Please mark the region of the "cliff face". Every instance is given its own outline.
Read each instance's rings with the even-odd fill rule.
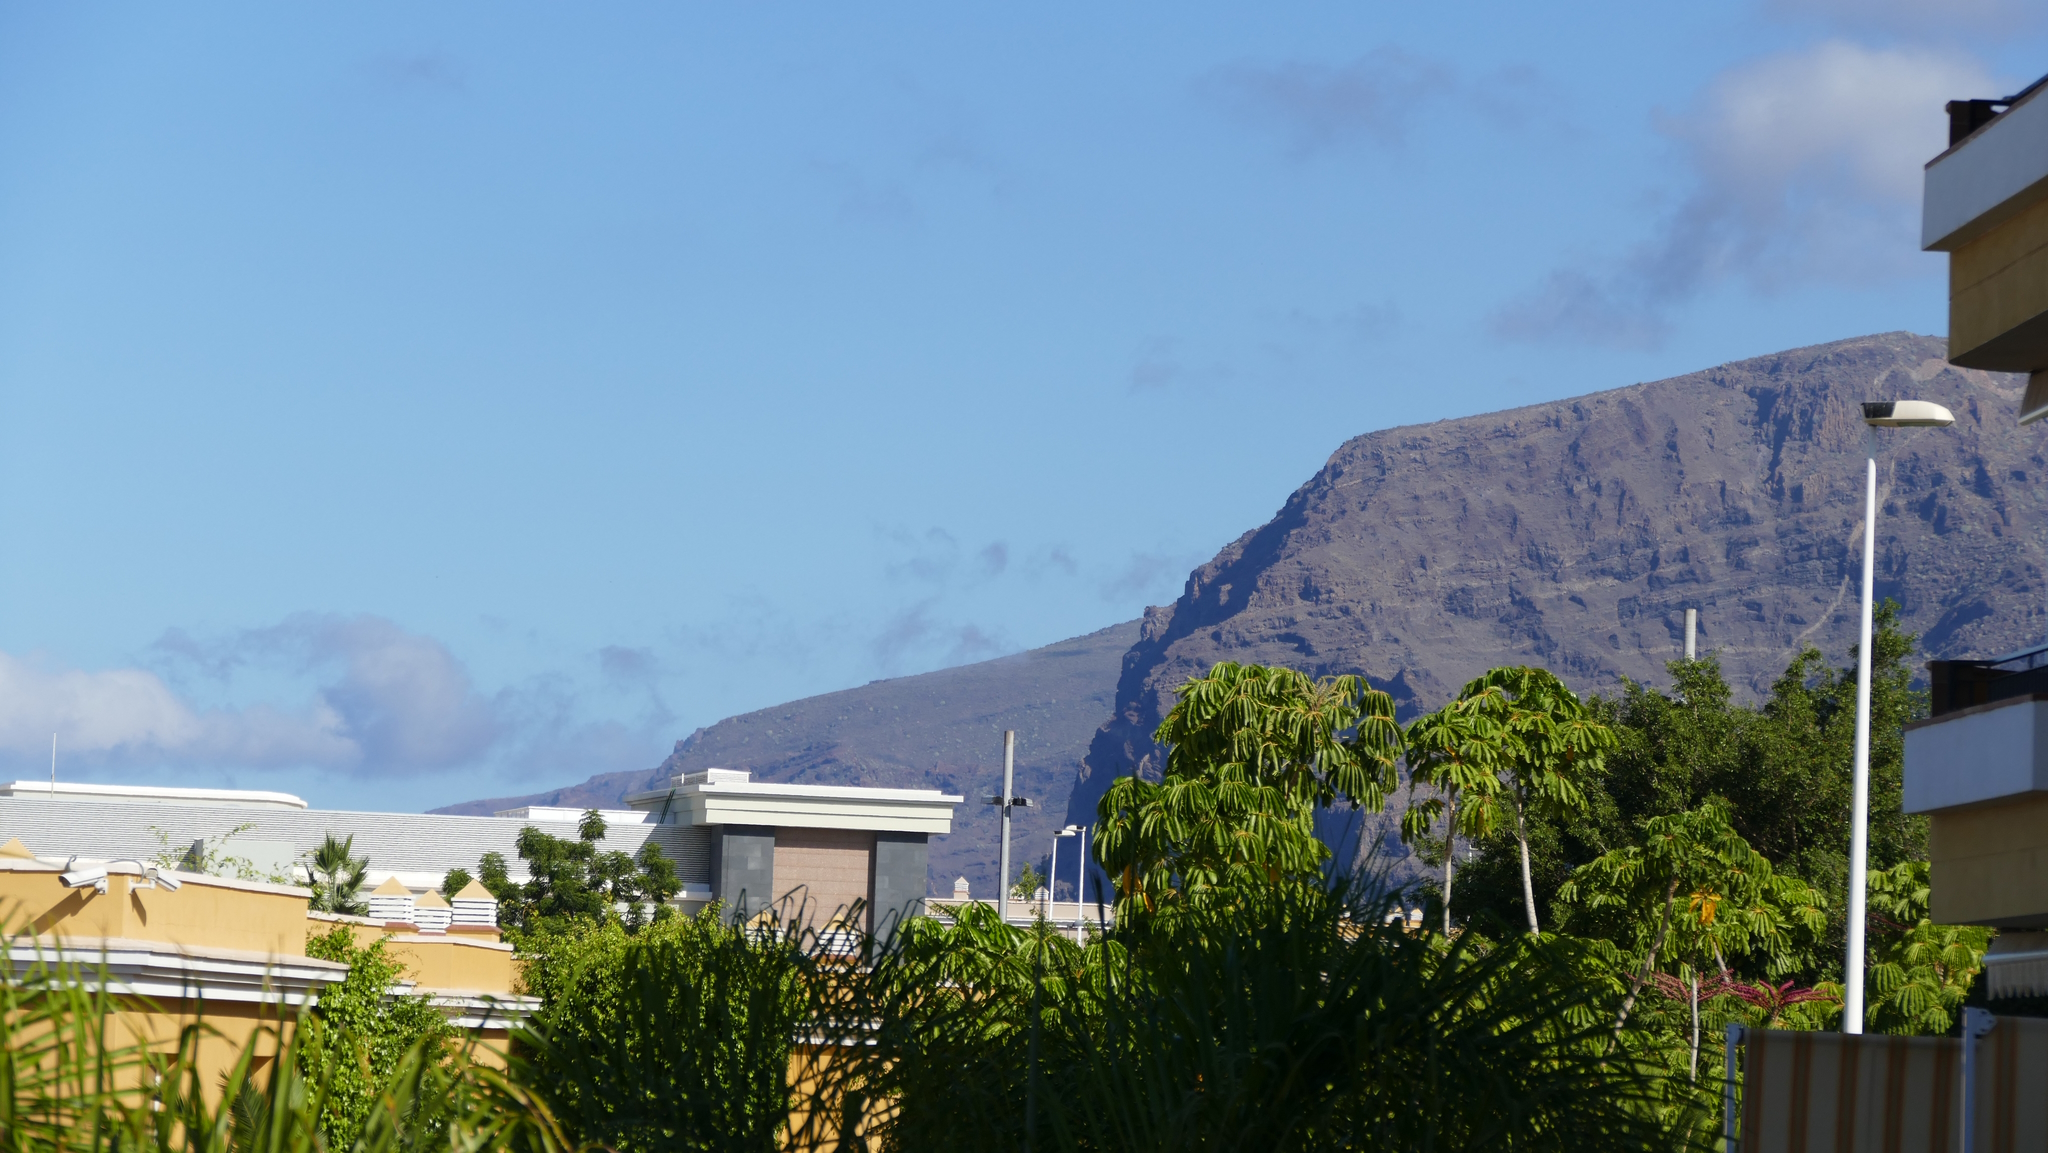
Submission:
[[[1124,657],[1113,716],[1096,732],[1069,803],[1068,820],[1089,820],[1110,778],[1161,765],[1151,736],[1180,684],[1221,660],[1289,665],[1317,674],[1361,671],[1396,697],[1403,719],[1439,704],[1488,667],[1519,662],[1549,667],[1582,692],[1613,690],[1622,676],[1664,684],[1664,662],[1681,655],[1684,609],[1700,609],[1700,647],[1717,652],[1736,690],[1762,693],[1803,644],[1845,664],[1856,638],[1866,440],[1859,402],[1912,396],[1945,404],[1958,418],[1953,429],[1878,432],[1877,596],[1894,598],[1929,656],[1983,655],[2017,648],[2044,634],[2044,433],[2014,423],[2023,379],[1948,367],[1942,340],[1896,332],[1806,348],[1561,402],[1368,434],[1347,441],[1268,523],[1245,534],[1192,574],[1175,604],[1147,610],[1138,641]]]
[[[951,895],[954,877],[967,876],[976,895],[993,896],[998,839],[995,812],[982,798],[1000,792],[1003,730],[1017,731],[1017,790],[1040,805],[1012,817],[1015,861],[1037,861],[1041,871],[1092,733],[1112,707],[1119,659],[1137,638],[1137,622],[1128,623],[1004,658],[861,686],[728,718],[679,741],[670,757],[652,770],[600,774],[576,785],[526,796],[473,801],[436,811],[480,815],[523,805],[622,808],[624,796],[662,786],[676,774],[715,766],[750,770],[758,780],[792,783],[940,789],[966,798],[955,811],[954,832],[932,841],[930,877],[935,895]],[[1061,876],[1071,878],[1074,848],[1067,847]]]

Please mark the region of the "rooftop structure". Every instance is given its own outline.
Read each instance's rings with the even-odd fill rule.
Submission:
[[[746,917],[781,905],[815,928],[843,920],[858,901],[867,906],[861,926],[881,929],[921,911],[927,888],[928,837],[950,833],[953,808],[963,799],[931,790],[754,783],[746,771],[713,769],[678,777],[669,787],[628,798],[629,809],[601,811],[607,828],[599,849],[635,855],[651,842],[674,864],[683,888],[677,902],[687,911],[719,899]],[[487,817],[313,809],[285,793],[29,782],[0,786],[0,836],[18,836],[48,851],[100,860],[153,860],[197,849],[244,859],[259,873],[287,881],[328,835],[353,839],[352,854],[368,860],[373,905],[407,902],[413,916],[454,867],[474,872],[485,853],[501,854],[514,881],[528,879],[516,848],[520,830],[530,825],[564,838],[575,838],[586,810],[528,805]],[[465,922],[461,893],[447,912],[457,927]]]

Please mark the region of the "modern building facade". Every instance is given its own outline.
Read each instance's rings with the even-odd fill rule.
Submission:
[[[1931,716],[1905,731],[1904,808],[1928,816],[1932,916],[1937,922],[1993,926],[2002,930],[1986,959],[1986,985],[1991,996],[2048,994],[2048,643],[1986,660],[1930,661]],[[2030,374],[2018,419],[2024,424],[2048,415],[2048,77],[2011,97],[1950,101],[1950,146],[1925,167],[1922,248],[1950,254],[1949,361],[1962,367]]]
[[[963,798],[930,790],[755,783],[746,771],[713,768],[676,777],[669,787],[628,797],[627,804],[653,818],[655,830],[678,829],[704,847],[707,891],[738,916],[750,918],[772,910],[785,921],[820,930],[840,921],[852,928],[886,934],[903,921],[923,913],[928,890],[928,838],[950,832],[953,809]]]
[[[2001,99],[1958,100],[1950,103],[1950,147],[1926,165],[1923,208],[1922,248],[1950,255],[1949,361],[1961,367],[2031,374],[2021,413],[2022,424],[2048,415],[2048,97],[2041,81],[2020,93]]]

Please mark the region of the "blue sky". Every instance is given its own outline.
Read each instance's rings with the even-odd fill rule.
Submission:
[[[288,788],[326,806],[414,809],[650,766],[694,726],[791,698],[1043,644],[1122,620],[1176,596],[1188,569],[1270,514],[1348,436],[1649,380],[1776,349],[1884,330],[1944,331],[1943,260],[1916,251],[1919,165],[1944,145],[1943,99],[2006,94],[2048,69],[2043,6],[1991,0],[1773,0],[1732,4],[1137,6],[698,5],[0,6],[0,776],[43,777],[54,732],[64,778]]]

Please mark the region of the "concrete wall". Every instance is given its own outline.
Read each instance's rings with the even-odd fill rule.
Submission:
[[[872,906],[871,926],[878,936],[887,937],[906,920],[923,914],[923,902],[927,893],[928,837],[921,833],[877,832],[875,841],[870,889]]]
[[[773,901],[775,884],[774,869],[775,831],[771,826],[718,826],[712,852],[712,888],[715,898],[725,903],[727,915],[742,920],[769,908]]]

